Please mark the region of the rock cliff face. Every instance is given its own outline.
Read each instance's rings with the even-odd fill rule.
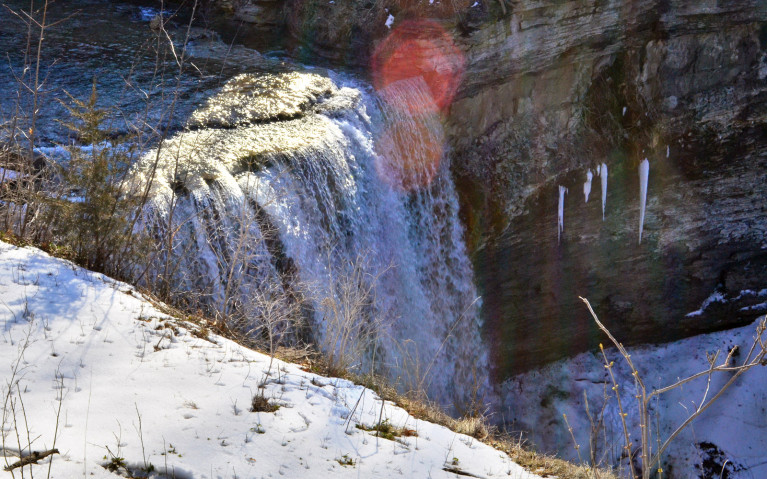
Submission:
[[[492,346],[497,380],[562,357],[595,347],[600,339],[577,295],[587,296],[617,337],[627,343],[661,342],[752,322],[761,309],[758,292],[767,286],[767,4],[760,0],[525,0],[476,4],[457,2],[431,9],[425,2],[353,2],[353,6],[308,0],[281,2],[250,1],[231,4],[236,16],[256,7],[269,9],[270,29],[281,18],[284,43],[317,57],[363,69],[376,45],[390,32],[383,22],[390,13],[397,23],[417,15],[440,19],[466,56],[466,73],[455,100],[445,118],[469,245],[483,302],[486,338]],[[641,244],[639,163],[650,161],[646,211]],[[606,201],[603,220],[601,181],[596,169],[604,163],[608,171]],[[558,236],[559,185],[567,188],[562,210],[564,230]],[[583,188],[590,170],[593,177],[588,203]]]
[[[509,17],[482,28],[466,39],[470,72],[449,119],[457,175],[461,180],[466,220],[484,307],[486,329],[500,377],[596,346],[600,339],[577,295],[588,297],[619,339],[627,343],[658,342],[751,322],[760,308],[743,309],[759,302],[752,292],[767,287],[767,135],[767,5],[763,2],[619,2],[585,1],[581,2],[518,2]],[[643,237],[639,244],[640,212],[639,163],[647,157],[650,167]],[[608,170],[605,215],[602,219],[601,188],[597,168],[603,162]],[[559,185],[568,188],[563,207],[564,232],[557,238]],[[593,176],[588,203],[583,190],[590,170]],[[716,291],[718,301],[703,302]]]

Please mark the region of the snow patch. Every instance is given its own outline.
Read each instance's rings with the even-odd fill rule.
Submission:
[[[719,291],[716,291],[707,298],[704,301],[701,305],[700,309],[686,314],[686,317],[694,317],[702,315],[702,314],[708,306],[715,302],[722,303],[726,302],[725,296]]]
[[[745,312],[767,312],[767,302],[763,303],[760,303],[745,307],[741,308],[740,307],[740,311]]]
[[[13,180],[19,177],[20,175],[18,171],[7,169],[0,167],[0,182]]]
[[[390,14],[389,14],[385,23],[386,27],[390,29],[394,22],[394,16]]]

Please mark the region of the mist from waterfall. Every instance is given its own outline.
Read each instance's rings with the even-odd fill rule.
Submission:
[[[421,79],[395,82],[377,96],[353,84],[340,88],[321,75],[293,73],[270,79],[269,97],[279,103],[280,91],[290,91],[290,107],[302,111],[285,120],[276,107],[274,116],[248,121],[255,95],[263,102],[264,92],[250,87],[253,80],[239,77],[230,81],[243,86],[220,93],[194,114],[195,127],[168,139],[159,148],[146,154],[134,171],[145,182],[153,177],[146,225],[159,237],[172,231],[172,254],[159,262],[155,274],[175,278],[177,289],[198,292],[201,301],[214,310],[247,314],[254,321],[253,332],[269,299],[307,297],[311,307],[302,309],[313,339],[329,353],[348,346],[354,351],[352,366],[364,371],[373,368],[393,378],[404,388],[425,388],[430,397],[447,405],[463,405],[472,398],[468,396],[488,389],[488,358],[481,343],[478,300],[458,218],[458,202],[439,118],[419,106],[433,101]],[[220,119],[240,116],[222,126]],[[173,272],[159,263],[173,263]]]

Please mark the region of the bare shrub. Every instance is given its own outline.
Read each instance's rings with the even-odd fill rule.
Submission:
[[[657,472],[660,478],[663,473],[661,456],[675,438],[729,389],[739,377],[754,367],[767,365],[767,344],[763,337],[767,327],[767,316],[761,318],[756,328],[754,340],[744,357],[742,363],[738,365],[734,363],[733,356],[737,348],[730,350],[724,359],[719,363],[720,351],[708,356],[708,368],[686,378],[680,379],[672,384],[648,391],[642,376],[627,350],[609,331],[599,319],[586,299],[582,298],[598,327],[606,334],[631,370],[637,393],[635,397],[640,429],[640,443],[638,451],[632,451],[632,443],[626,418],[628,414],[620,391],[620,387],[612,371],[614,363],[609,360],[600,344],[602,354],[619,408],[624,438],[624,456],[633,464],[633,458],[638,455],[641,463],[629,468],[632,478],[648,479]],[[658,425],[654,425],[650,413],[650,402],[661,395],[698,379],[707,381],[704,393],[694,410],[676,428],[667,438],[661,438]],[[725,373],[729,375],[729,379],[717,389],[712,389],[712,376],[716,373]]]
[[[318,347],[326,356],[328,373],[332,375],[340,375],[349,370],[360,370],[367,365],[372,373],[376,366],[378,341],[383,329],[383,322],[376,314],[375,307],[377,281],[385,271],[371,273],[368,258],[362,253],[351,259],[342,258],[333,265],[328,254],[330,275],[319,302],[321,321],[317,335]]]

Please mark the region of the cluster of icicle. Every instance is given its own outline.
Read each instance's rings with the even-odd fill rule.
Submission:
[[[647,194],[649,174],[649,162],[646,157],[639,165],[638,169],[640,185],[640,211],[639,238],[638,242],[641,244],[646,207]],[[565,187],[559,184],[559,192],[557,216],[557,220],[558,242],[561,241],[561,235],[564,230],[564,201],[565,195],[569,190]],[[596,174],[601,178],[601,192],[602,210],[603,222],[605,218],[605,213],[607,194],[608,169],[606,164],[602,163],[599,167],[596,168]],[[592,187],[592,181],[595,174],[588,168],[586,175],[586,180],[583,186],[583,191],[586,204],[588,202]]]

